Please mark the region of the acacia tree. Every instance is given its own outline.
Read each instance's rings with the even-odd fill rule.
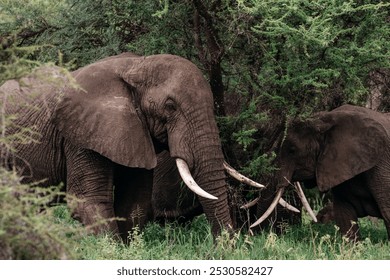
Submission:
[[[274,143],[283,130],[283,125],[287,118],[292,118],[297,115],[307,115],[315,111],[333,108],[344,103],[365,104],[369,89],[368,77],[370,72],[389,68],[390,31],[389,18],[389,3],[378,0],[316,0],[199,0],[129,1],[111,0],[87,1],[65,0],[51,2],[40,0],[29,1],[29,5],[21,5],[16,1],[0,0],[3,13],[24,15],[0,27],[0,38],[16,32],[15,43],[19,46],[28,46],[34,44],[44,46],[40,52],[35,52],[32,57],[42,61],[54,61],[58,63],[72,63],[69,67],[79,67],[103,57],[125,51],[130,51],[143,55],[159,53],[171,53],[183,56],[193,61],[203,70],[211,85],[216,103],[215,107],[228,157],[238,165],[250,167],[244,171],[256,176],[268,171],[269,157],[264,154],[272,149]],[[242,149],[249,151],[251,156],[243,156]]]

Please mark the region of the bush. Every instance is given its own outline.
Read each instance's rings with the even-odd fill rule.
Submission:
[[[72,252],[73,244],[80,236],[82,230],[67,223],[58,223],[53,212],[56,208],[48,206],[61,194],[58,188],[42,188],[35,186],[25,185],[20,183],[20,178],[13,172],[0,168],[0,259],[66,259],[75,258],[75,254]]]

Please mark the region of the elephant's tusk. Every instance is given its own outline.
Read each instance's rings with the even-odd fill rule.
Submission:
[[[224,161],[223,165],[228,174],[237,180],[248,185],[259,188],[265,188],[265,186],[250,179],[240,173],[232,167],[225,161]]]
[[[253,200],[241,206],[240,209],[248,209],[255,205],[257,205],[255,204],[259,201],[260,197],[259,197],[257,198],[256,198]]]
[[[290,204],[282,198],[280,198],[279,203],[280,205],[288,210],[292,211],[293,212],[300,213],[300,210]]]
[[[205,191],[200,187],[198,185],[193,178],[190,172],[189,168],[187,164],[183,159],[177,158],[176,160],[176,164],[178,168],[180,175],[182,179],[189,189],[190,189],[195,193],[200,196],[205,198],[217,200],[218,198],[210,194]]]
[[[269,207],[265,213],[254,223],[249,227],[252,228],[258,225],[263,222],[266,218],[271,215],[272,212],[276,207],[279,202],[284,190],[284,188],[280,188],[276,194],[275,198],[274,199]]]
[[[313,220],[315,222],[317,222],[317,219],[315,214],[314,213],[314,212],[310,206],[305,195],[299,182],[295,182],[294,185],[298,195],[301,200],[304,207],[307,211],[310,216]]]
[[[287,202],[282,198],[281,197],[278,203],[280,204],[280,205],[288,210],[298,213],[300,213],[300,209],[299,211],[298,209]],[[260,198],[259,197],[241,206],[240,209],[249,209],[249,208],[254,206],[258,202]]]

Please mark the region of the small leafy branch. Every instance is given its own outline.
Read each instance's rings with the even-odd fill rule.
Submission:
[[[20,177],[14,172],[7,171],[0,167],[0,259],[67,259],[76,257],[72,251],[68,237],[73,236],[76,240],[76,236],[79,236],[81,229],[73,228],[68,225],[56,223],[53,213],[54,209],[47,206],[57,197],[62,194],[57,187],[47,188],[40,188],[36,186],[25,185],[20,183]]]

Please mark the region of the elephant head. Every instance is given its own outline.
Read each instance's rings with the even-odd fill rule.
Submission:
[[[315,180],[320,192],[325,192],[338,185],[375,166],[378,162],[382,148],[386,143],[387,133],[380,121],[367,114],[368,109],[361,108],[348,105],[344,105],[330,112],[324,112],[314,115],[311,119],[293,122],[288,129],[287,135],[281,147],[279,162],[280,166],[278,187],[286,187],[290,182]]]

